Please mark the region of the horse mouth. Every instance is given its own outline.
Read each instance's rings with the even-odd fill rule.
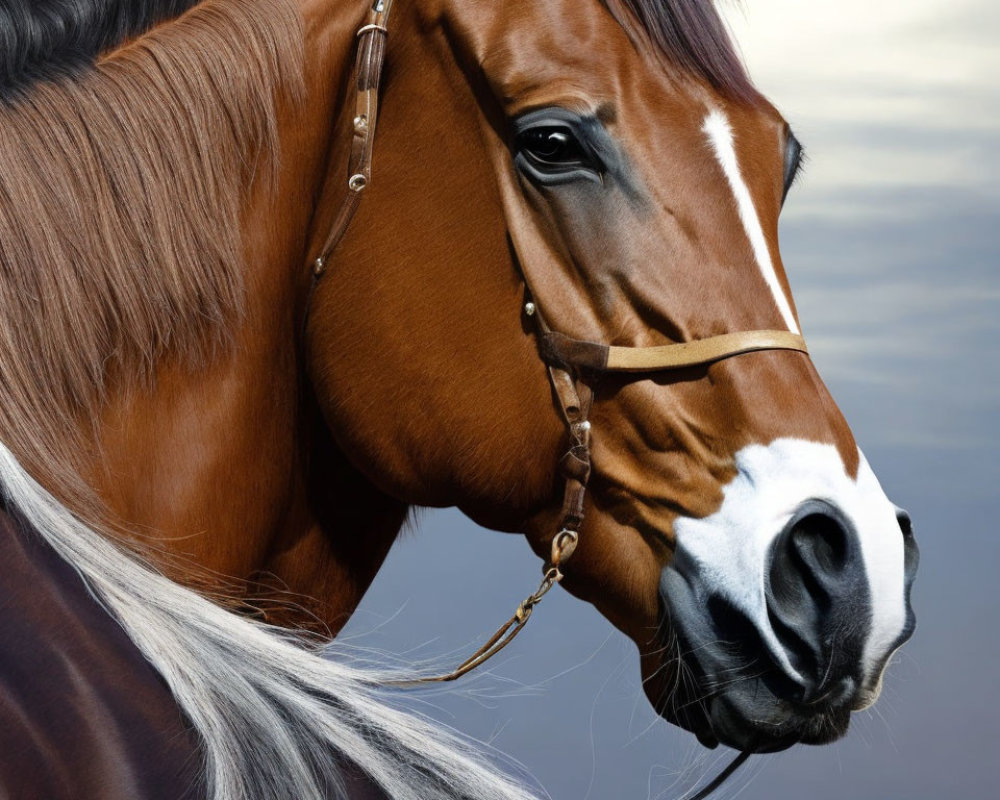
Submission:
[[[702,745],[712,748],[722,744],[747,753],[774,753],[798,744],[827,744],[845,736],[852,712],[870,703],[873,694],[863,678],[860,667],[862,643],[849,636],[829,643],[837,657],[807,659],[801,651],[803,640],[777,634],[772,626],[748,617],[723,598],[691,591],[691,583],[668,567],[661,588],[661,624],[659,641],[663,672],[674,677],[669,683],[650,680],[646,689],[659,715],[695,734]],[[776,617],[767,621],[778,625]]]
[[[746,702],[746,698],[738,695],[723,694],[704,700],[701,720],[692,728],[681,724],[695,734],[701,744],[709,748],[722,744],[742,752],[755,753],[773,753],[785,750],[796,744],[822,745],[841,739],[848,731],[851,709],[846,705],[821,709],[797,709],[784,707],[783,703],[775,703],[776,710],[764,718],[754,716],[755,710]]]
[[[672,646],[681,652],[664,671],[675,675],[668,687],[649,680],[646,685],[649,698],[658,714],[670,722],[694,734],[703,746],[713,749],[720,744],[747,753],[775,753],[797,744],[823,745],[836,741],[847,733],[852,711],[859,706],[858,697],[865,696],[851,679],[844,679],[820,697],[805,698],[776,670],[755,670],[717,651],[708,659],[701,659],[675,633],[671,635]]]

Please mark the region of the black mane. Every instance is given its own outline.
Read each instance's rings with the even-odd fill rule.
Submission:
[[[632,16],[631,22],[639,25],[651,41],[669,61],[705,79],[708,83],[721,92],[737,99],[751,100],[757,95],[713,0],[618,0]],[[631,20],[620,20],[627,26]]]
[[[93,64],[98,57],[148,30],[158,23],[178,16],[202,0],[0,0],[0,99],[11,101],[38,81],[70,76]],[[672,62],[704,78],[717,89],[738,98],[749,99],[756,94],[712,0],[618,0],[632,18],[621,22],[638,24],[657,48]]]
[[[0,0],[0,98],[9,101],[19,96],[34,83],[72,75],[93,64],[98,57],[148,30],[158,23],[178,16],[202,0]]]

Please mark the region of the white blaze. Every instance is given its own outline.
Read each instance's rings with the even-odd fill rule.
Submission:
[[[713,110],[706,119],[703,128],[711,143],[717,159],[722,168],[736,200],[740,218],[763,276],[773,295],[778,308],[789,330],[794,333],[800,333],[788,299],[778,279],[771,255],[752,197],[742,175],[735,149],[732,129],[725,115],[720,110]]]

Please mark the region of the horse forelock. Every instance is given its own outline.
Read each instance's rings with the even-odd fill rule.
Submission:
[[[758,95],[713,0],[605,0],[612,12],[626,29],[640,34],[640,38],[651,46],[670,63],[691,73],[704,80],[719,92],[740,101],[751,101]]]
[[[51,454],[64,452],[72,415],[91,416],[114,381],[150,380],[159,361],[169,355],[194,366],[226,346],[244,303],[241,216],[250,185],[277,147],[277,98],[299,91],[302,78],[302,20],[292,0],[207,0],[184,16],[120,47],[77,75],[39,83],[0,108],[0,344],[0,405],[5,411],[0,436],[32,464],[44,466]],[[164,13],[182,3],[137,4]],[[4,4],[8,14],[23,5]]]

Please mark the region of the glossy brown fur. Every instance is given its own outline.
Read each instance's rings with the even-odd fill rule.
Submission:
[[[223,345],[202,362],[156,351],[152,382],[105,375],[97,424],[83,423],[73,460],[102,501],[106,528],[126,530],[161,551],[164,567],[186,581],[205,574],[262,581],[324,620],[335,631],[353,611],[383,560],[411,505],[457,505],[487,527],[524,532],[539,555],[547,555],[561,492],[555,469],[564,435],[529,319],[523,316],[524,272],[552,327],[571,335],[615,344],[647,345],[747,328],[781,327],[781,320],[749,250],[728,189],[700,130],[708,104],[726,110],[737,134],[740,155],[776,262],[784,121],[762,98],[735,99],[706,80],[672,66],[602,5],[559,1],[512,3],[399,0],[394,11],[372,184],[314,299],[306,342],[298,341],[311,259],[316,255],[343,194],[352,103],[347,92],[354,33],[366,10],[363,3],[301,0],[305,84],[298,93],[279,93],[274,141],[276,168],[255,173],[242,198],[243,310],[225,312]],[[580,548],[568,570],[566,587],[594,604],[644,649],[647,675],[657,670],[658,578],[671,553],[671,525],[677,513],[703,517],[717,507],[737,449],[786,435],[836,444],[850,471],[858,465],[853,439],[806,356],[764,352],[653,380],[602,380],[594,410],[594,479]],[[644,202],[584,215],[520,181],[511,166],[509,119],[526,110],[553,104],[594,112],[625,147]],[[30,457],[30,465],[58,492],[62,473]],[[273,619],[301,622],[304,615],[272,609]],[[208,0],[202,10],[230,6],[229,0]]]
[[[784,327],[751,254],[728,188],[701,131],[707,103],[726,110],[737,132],[741,156],[776,262],[785,121],[760,97],[751,104],[731,98],[676,70],[665,72],[659,59],[637,47],[612,16],[600,8],[585,16],[573,4],[425,4],[399,9],[378,142],[374,185],[317,296],[309,338],[317,357],[310,365],[327,420],[348,457],[388,493],[416,504],[457,505],[485,526],[525,532],[539,556],[547,556],[561,489],[554,469],[564,435],[536,349],[533,322],[523,315],[523,270],[552,328],[579,338],[638,347],[744,329]],[[764,352],[652,380],[602,379],[593,412],[595,473],[580,548],[567,570],[566,588],[593,603],[647,653],[647,675],[659,667],[657,584],[671,553],[671,524],[678,513],[702,517],[717,509],[739,448],[788,435],[837,445],[849,470],[858,467],[854,440],[807,356]],[[573,225],[574,209],[543,199],[532,185],[518,179],[510,163],[508,120],[525,111],[552,104],[594,111],[624,144],[648,193],[648,207],[638,214],[623,206]]]
[[[329,448],[325,431],[316,425],[309,394],[302,379],[297,328],[307,274],[302,265],[314,200],[323,179],[335,101],[351,55],[351,33],[364,9],[352,9],[350,15],[330,13],[329,3],[303,3],[305,27],[304,97],[282,99],[276,114],[281,129],[275,152],[279,159],[275,182],[257,179],[243,215],[246,306],[237,325],[228,320],[233,346],[208,366],[193,370],[183,363],[162,363],[151,391],[130,391],[109,402],[91,475],[115,520],[169,554],[163,561],[174,576],[203,584],[215,575],[225,579],[226,591],[233,591],[230,579],[251,580],[249,592],[263,599],[273,619],[312,624],[314,614],[338,628],[370,583],[405,515],[405,506],[380,496]],[[380,541],[334,537],[327,532],[363,530],[371,539],[384,528]]]
[[[405,506],[381,497],[330,449],[303,382],[298,327],[307,272],[302,268],[316,198],[324,182],[335,106],[346,81],[356,27],[366,9],[356,4],[270,0],[250,6],[230,0],[212,0],[107,56],[83,78],[42,84],[1,112],[5,126],[0,211],[3,325],[2,438],[24,463],[74,509],[110,534],[138,538],[173,576],[233,593],[233,580],[255,579],[252,591],[280,603],[284,588],[332,601],[323,616],[342,622],[371,580],[405,514]],[[360,529],[385,532],[378,543],[336,538],[323,532]],[[370,498],[377,511],[341,502],[341,497]],[[306,499],[321,485],[320,502]],[[304,602],[296,593],[286,603]]]

